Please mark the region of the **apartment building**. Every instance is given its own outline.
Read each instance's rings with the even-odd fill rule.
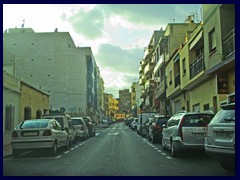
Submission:
[[[130,115],[131,109],[131,92],[130,94],[129,89],[125,89],[123,90],[119,90],[119,94],[118,109],[118,113],[121,114],[125,114],[125,118],[129,113]]]
[[[39,33],[34,32],[32,28],[13,28],[5,31],[3,35],[4,57],[3,65],[10,66],[14,66],[14,73],[19,77],[34,85],[34,86],[50,95],[50,110],[53,111],[57,110],[77,114],[95,114],[99,109],[99,102],[101,98],[97,96],[102,93],[98,91],[98,83],[100,74],[90,47],[76,47],[73,40],[68,32],[58,32],[57,29],[53,32]]]
[[[141,94],[141,90],[142,91],[140,86],[139,83],[140,82],[133,82],[131,88],[131,113],[133,117],[137,117],[138,113],[139,115],[140,110],[140,106],[142,102],[142,98],[140,98]]]
[[[216,113],[219,110],[221,102],[227,101],[227,94],[235,93],[235,20],[234,5],[203,5],[203,22],[196,27],[194,31],[186,33],[185,39],[179,47],[172,53],[165,64],[163,71],[165,71],[165,82],[164,82],[166,93],[160,100],[160,106],[161,104],[161,99],[166,98],[165,102],[167,106],[166,110],[169,114],[173,114],[180,110],[195,111],[200,111],[211,110]],[[161,83],[161,77],[163,77],[164,73],[159,75]],[[161,91],[157,90],[156,93],[163,92],[164,94],[164,90]],[[226,19],[232,19],[229,21]]]

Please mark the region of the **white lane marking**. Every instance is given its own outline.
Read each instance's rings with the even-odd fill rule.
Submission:
[[[96,133],[95,136],[97,136],[101,133]]]
[[[57,159],[63,156],[60,155],[55,158],[56,159]]]
[[[65,151],[64,154],[67,154],[71,151]]]
[[[166,156],[166,154],[162,152],[161,154],[164,156]]]
[[[165,157],[168,159],[174,159],[172,157],[168,156]]]
[[[156,150],[161,153],[163,151],[160,150]]]

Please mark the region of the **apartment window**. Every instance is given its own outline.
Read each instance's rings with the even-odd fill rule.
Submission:
[[[170,70],[169,75],[169,85],[173,84],[172,83],[172,70]]]
[[[185,57],[182,61],[182,67],[183,75],[187,74],[186,73],[186,62]]]
[[[216,37],[215,28],[213,28],[209,33],[209,51],[210,53],[216,50]]]
[[[11,105],[7,105],[5,108],[5,130],[10,131],[13,129],[14,121],[15,107]]]

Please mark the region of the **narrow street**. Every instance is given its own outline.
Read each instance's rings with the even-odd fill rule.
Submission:
[[[95,137],[93,137],[85,141],[80,141],[70,147],[68,151],[60,149],[57,155],[53,157],[46,152],[28,152],[24,153],[18,158],[8,157],[3,160],[3,175],[6,176],[233,176],[221,168],[218,162],[207,156],[203,153],[196,153],[186,154],[178,158],[174,158],[170,157],[170,152],[162,150],[161,144],[152,144],[147,139],[143,138],[122,123],[116,123],[107,128],[98,129]]]

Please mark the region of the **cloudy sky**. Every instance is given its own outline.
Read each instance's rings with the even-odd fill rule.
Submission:
[[[76,46],[83,47],[91,47],[97,64],[105,83],[105,92],[113,94],[115,98],[118,97],[118,90],[127,88],[130,89],[132,82],[137,81],[138,77],[139,64],[144,54],[144,49],[148,44],[152,35],[154,30],[165,29],[168,23],[183,23],[187,16],[194,13],[196,22],[201,21],[201,5],[193,4],[186,5],[186,4],[124,4],[99,4],[95,5],[91,4],[55,4],[51,5],[37,4],[3,4],[3,30],[16,27],[20,28],[25,20],[24,27],[31,28],[36,32],[53,32],[56,27],[59,32],[69,32],[73,39]]]

